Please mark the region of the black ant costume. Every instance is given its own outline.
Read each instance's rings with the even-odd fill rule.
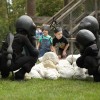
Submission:
[[[88,69],[88,73],[91,75],[93,75],[94,79],[94,81],[99,82],[100,80],[100,72],[98,70],[99,66],[99,62],[98,64],[100,57],[99,57],[100,55],[98,55],[100,47],[99,44],[100,43],[99,38],[98,29],[99,31],[99,26],[98,22],[96,18],[92,16],[86,16],[81,22],[79,26],[80,31],[77,34],[76,39],[76,43],[78,44],[77,48],[78,47],[81,54],[81,55],[77,60],[76,62],[79,67]]]
[[[24,79],[24,76],[26,72],[30,72],[31,69],[35,64],[38,58],[38,51],[35,47],[34,37],[33,37],[35,34],[36,27],[32,20],[29,16],[25,15],[24,15],[20,17],[19,18],[16,22],[16,32],[18,32],[14,35],[14,39],[12,45],[13,52],[12,57],[12,62],[10,67],[7,67],[7,64],[5,64],[7,59],[4,58],[7,58],[2,55],[1,58],[1,63],[0,65],[2,78],[5,78],[9,76],[9,72],[12,71],[18,70],[19,68],[19,71],[15,73],[15,78],[16,80],[20,80]],[[22,52],[25,51],[25,53]]]

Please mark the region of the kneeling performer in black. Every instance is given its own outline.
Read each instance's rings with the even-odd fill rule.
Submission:
[[[88,69],[88,71],[89,75],[93,75],[94,79],[94,81],[99,82],[100,80],[100,73],[98,71],[98,66],[99,68],[98,61],[98,52],[99,50],[96,43],[96,38],[92,32],[88,30],[84,29],[82,30],[80,30],[77,34],[76,38],[76,42],[78,45],[79,50],[81,54],[81,55],[77,60],[76,62],[79,67]]]
[[[32,20],[29,16],[25,15],[22,16],[17,20],[16,25],[16,32],[17,32],[15,36],[14,35],[14,40],[12,45],[13,51],[13,59],[12,63],[13,62],[11,67],[10,68],[11,72],[12,70],[14,71],[18,69],[20,69],[19,71],[15,73],[15,79],[20,80],[20,79],[24,79],[24,76],[26,72],[29,73],[31,69],[35,64],[36,63],[38,58],[38,53],[39,55],[38,51],[31,42],[29,38],[27,38],[32,36],[32,34],[35,34],[36,27]],[[25,54],[22,53],[24,48],[25,52]]]

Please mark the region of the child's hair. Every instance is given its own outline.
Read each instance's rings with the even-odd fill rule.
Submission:
[[[62,34],[62,28],[60,27],[55,27],[54,32],[54,33],[61,32]]]
[[[37,26],[36,28],[41,28],[41,26]]]
[[[43,30],[50,31],[50,25],[46,24],[43,24],[42,28],[42,32]]]

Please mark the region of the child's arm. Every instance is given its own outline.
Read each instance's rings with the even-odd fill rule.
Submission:
[[[41,37],[38,41],[37,45],[37,49],[39,49],[41,44],[41,39],[42,39]]]
[[[51,44],[50,49],[53,53],[54,52],[54,48]]]
[[[69,46],[69,44],[66,44],[66,45],[63,51],[66,52]]]
[[[69,44],[67,44],[64,49],[63,52],[63,54],[61,55],[66,56],[66,52],[69,46]]]
[[[40,42],[38,42],[37,47],[38,50],[40,46]]]
[[[61,55],[59,55],[58,56],[57,51],[55,47],[56,46],[52,46],[52,51],[56,53],[59,59],[61,59]]]
[[[54,48],[53,44],[53,40],[51,36],[50,40],[51,44],[50,49],[53,53]]]
[[[53,47],[52,45],[51,50],[56,53],[56,49],[54,45]]]

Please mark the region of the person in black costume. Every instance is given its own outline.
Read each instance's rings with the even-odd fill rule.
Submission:
[[[96,42],[99,48],[100,48],[99,37],[99,24],[97,19],[93,16],[89,16],[91,15],[87,16],[84,18],[82,20],[79,25],[78,29],[81,30],[82,29],[86,29],[90,31],[94,34],[96,38]]]
[[[98,52],[99,50],[96,43],[96,39],[94,35],[91,31],[84,29],[80,30],[77,34],[76,39],[77,44],[78,42],[78,48],[80,52],[81,56],[77,59],[76,63],[78,66],[79,67],[88,69],[88,71],[89,75],[93,75],[94,79],[94,81],[99,82],[100,80],[100,73],[98,71]]]
[[[99,49],[95,51],[96,50],[94,50],[96,54],[97,54],[96,57],[96,61],[93,61],[90,59],[89,58],[85,60],[87,63],[90,62],[93,62],[91,63],[90,63],[89,64],[88,68],[88,71],[90,75],[93,73],[95,74],[93,74],[94,78],[94,81],[100,81],[100,66],[99,68],[100,64],[100,40],[99,36],[100,38],[99,33],[99,25],[98,21],[95,17],[91,16],[87,16],[84,18],[83,19],[80,23],[78,28],[79,30],[84,29],[86,29],[92,32],[96,38],[95,44],[97,45],[91,47],[94,49],[96,48]],[[79,51],[82,52],[87,51],[90,52],[92,55],[92,52],[87,49],[85,49],[87,47],[83,47],[85,48],[82,50]],[[82,58],[80,62],[78,58],[77,65],[80,65],[82,62]],[[92,64],[93,67],[94,65],[93,69],[92,67],[90,67],[89,66],[91,66],[91,65]],[[77,43],[78,45],[79,48],[79,42]],[[82,37],[80,34],[81,38],[82,40]],[[87,54],[84,55],[89,56]],[[83,43],[85,42],[84,40]],[[96,72],[95,70],[96,68]],[[86,36],[87,38],[87,35]]]
[[[37,61],[39,52],[38,51],[35,47],[34,37],[33,36],[35,35],[36,27],[32,20],[29,16],[25,15],[24,15],[20,17],[19,17],[17,21],[16,22],[16,32],[18,32],[14,35],[14,39],[12,45],[13,52],[12,56],[13,60],[12,58],[12,63],[10,67],[9,68],[8,67],[9,71],[14,71],[19,69],[20,70],[16,72],[15,75],[15,79],[18,80],[23,80],[24,78],[24,76],[26,72],[29,73],[31,69],[35,64]]]
[[[23,79],[26,72],[28,72],[29,73],[31,69],[35,64],[38,58],[38,54],[39,54],[37,49],[36,49],[34,44],[35,44],[34,42],[33,35],[35,36],[36,27],[32,20],[29,16],[24,15],[22,16],[17,20],[16,25],[16,30],[17,34],[15,35],[14,40],[12,45],[13,51],[13,58],[14,58],[13,60],[14,64],[13,62],[11,69],[9,70],[16,70],[20,68],[22,68],[17,72],[15,74],[15,79]],[[23,55],[22,53],[23,49],[24,49],[26,53],[25,54],[27,53],[27,55]]]

